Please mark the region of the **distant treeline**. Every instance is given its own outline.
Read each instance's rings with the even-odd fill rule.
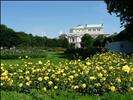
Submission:
[[[17,47],[36,47],[53,48],[57,47],[66,48],[72,48],[76,47],[72,44],[69,44],[67,38],[61,36],[57,39],[58,38],[54,38],[52,39],[45,36],[41,37],[42,36],[34,36],[31,34],[30,34],[23,32],[17,32],[12,29],[7,27],[6,25],[0,24],[0,30],[1,28],[0,37],[0,47],[9,47],[9,48],[14,46]],[[115,33],[110,36],[106,37],[102,35],[100,35],[96,38],[95,39],[91,39],[92,45],[93,43],[92,47],[104,47],[107,42],[111,42],[120,41],[126,40],[133,41],[133,36],[132,31],[129,31],[126,29],[122,31],[118,34],[119,33]],[[88,39],[84,41],[89,41]],[[81,44],[83,44],[82,41]]]
[[[0,30],[1,28],[0,37],[0,47],[14,47],[12,46],[19,47],[60,47],[67,48],[68,46],[68,41],[65,37],[63,38],[57,38],[59,39],[53,38],[55,39],[47,38],[46,36],[40,37],[42,36],[34,36],[31,34],[30,34],[23,32],[17,32],[12,29],[7,27],[6,25],[0,24]]]

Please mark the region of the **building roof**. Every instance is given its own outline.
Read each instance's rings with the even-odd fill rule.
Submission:
[[[103,24],[98,24],[88,25],[87,23],[87,27],[103,27]]]
[[[87,24],[83,25],[79,25],[72,28],[74,29],[85,28],[99,28],[103,27],[103,24]]]

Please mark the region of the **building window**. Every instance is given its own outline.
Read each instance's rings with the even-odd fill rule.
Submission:
[[[91,29],[88,29],[88,31],[91,31]]]
[[[72,42],[74,42],[74,36],[72,39]]]
[[[93,29],[93,31],[96,31],[96,29]]]
[[[97,31],[100,31],[100,29],[97,29]]]

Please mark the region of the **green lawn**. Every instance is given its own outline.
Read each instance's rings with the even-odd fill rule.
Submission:
[[[37,62],[40,60],[44,62],[47,62],[45,61],[49,60],[53,63],[56,64],[61,61],[65,60],[67,59],[63,58],[61,54],[64,52],[48,52],[47,50],[46,54],[48,55],[44,58],[32,58],[31,60],[36,63]],[[1,63],[12,64],[18,64],[16,63],[20,64],[24,62],[20,59],[3,59],[2,58]]]
[[[50,92],[52,91],[45,93],[43,93],[36,90],[35,90],[30,93],[29,94],[19,93],[13,91],[11,92],[1,91],[1,100],[133,100],[133,95],[131,94],[127,94],[123,95],[118,93],[107,93],[102,96],[95,96],[85,95],[85,96],[80,94],[66,91],[62,91]]]

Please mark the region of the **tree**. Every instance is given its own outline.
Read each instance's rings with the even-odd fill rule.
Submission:
[[[129,30],[133,28],[133,4],[132,0],[104,0],[107,5],[108,12],[111,14],[111,13],[115,13],[119,18],[120,16],[121,25],[124,26]]]
[[[19,41],[18,46],[32,46],[32,44],[31,44],[33,36],[26,34],[28,33],[22,32],[16,32],[16,33],[19,37],[20,38]]]
[[[58,39],[54,38],[53,39],[47,38],[45,35],[44,37],[38,36],[33,36],[32,34],[28,34],[24,32],[16,32],[12,29],[11,29],[6,26],[2,24],[0,24],[0,30],[1,28],[0,37],[0,46],[7,47],[17,46],[18,47],[25,47],[23,46],[28,47],[53,47],[51,48],[55,47],[59,47],[68,48],[69,43],[68,42],[67,38],[64,36],[63,36]]]
[[[68,48],[69,43],[67,38],[63,37],[64,38],[59,38],[58,41],[59,46],[64,48]]]
[[[105,36],[103,35],[98,35],[94,40],[94,46],[99,47],[103,47],[104,46],[104,42]]]
[[[1,30],[0,35],[0,46],[4,46],[9,47],[16,46],[18,44],[19,40],[19,38],[15,31],[9,28],[5,25],[1,24],[0,27]]]
[[[93,39],[89,34],[85,34],[81,39],[81,46],[84,48],[92,48],[93,46]]]

